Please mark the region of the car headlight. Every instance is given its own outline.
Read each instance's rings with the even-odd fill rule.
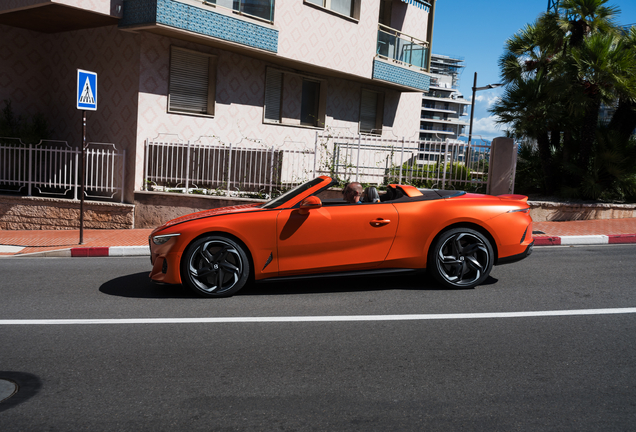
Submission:
[[[161,245],[165,243],[172,238],[181,235],[178,233],[174,233],[176,234],[172,234],[160,235],[152,237],[152,240],[155,245]]]

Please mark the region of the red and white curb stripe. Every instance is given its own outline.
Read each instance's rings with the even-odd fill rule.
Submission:
[[[78,247],[56,250],[22,254],[19,256],[48,257],[115,257],[138,256],[150,256],[150,246],[111,246],[109,247]],[[623,244],[636,244],[636,234],[624,234],[620,235],[591,235],[569,236],[534,236],[534,246],[554,246],[577,245]],[[0,253],[10,256],[18,253],[25,247],[19,246],[10,246],[0,245]]]
[[[621,235],[590,235],[568,236],[534,236],[534,246],[578,245],[616,244],[627,244],[636,243],[636,234],[623,234]]]
[[[112,246],[110,247],[78,247],[49,251],[37,252],[19,255],[21,256],[42,257],[115,257],[138,256],[150,256],[150,250],[149,246]]]

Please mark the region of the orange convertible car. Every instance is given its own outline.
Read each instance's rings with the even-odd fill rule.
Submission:
[[[264,279],[406,272],[427,269],[439,283],[448,288],[470,288],[480,284],[488,277],[493,265],[517,261],[531,254],[532,248],[532,223],[526,197],[519,195],[492,196],[453,191],[423,189],[402,185],[389,185],[385,194],[379,195],[375,188],[366,188],[362,204],[350,204],[341,199],[326,199],[327,191],[334,183],[330,177],[322,176],[301,185],[266,203],[242,205],[201,211],[172,220],[154,230],[150,237],[152,271],[149,277],[156,282],[186,285],[201,296],[218,297],[233,295],[251,280],[260,281]]]

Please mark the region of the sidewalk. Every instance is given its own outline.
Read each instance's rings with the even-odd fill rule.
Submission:
[[[112,256],[149,256],[148,237],[153,229],[131,229],[129,230],[84,230],[84,244],[79,246],[79,230],[0,230],[0,257],[13,256],[99,257]],[[636,218],[558,222],[534,222],[533,227],[533,236],[535,240],[535,246],[604,244],[636,243]]]

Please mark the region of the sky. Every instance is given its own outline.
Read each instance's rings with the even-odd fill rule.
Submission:
[[[472,96],[472,89],[475,71],[477,75],[477,88],[500,82],[498,60],[503,53],[505,41],[512,36],[527,24],[534,22],[539,15],[547,10],[548,0],[491,0],[487,1],[463,0],[436,0],[432,53],[464,58],[465,67],[460,78],[460,90],[466,100],[470,100]],[[492,105],[503,92],[502,87],[490,90],[478,91],[475,98],[475,110],[473,130],[473,138],[481,137],[488,140],[504,135],[503,130],[495,124],[494,119],[488,112],[488,107]],[[609,0],[606,5],[617,6],[621,11],[617,18],[619,25],[636,24],[636,0]]]

